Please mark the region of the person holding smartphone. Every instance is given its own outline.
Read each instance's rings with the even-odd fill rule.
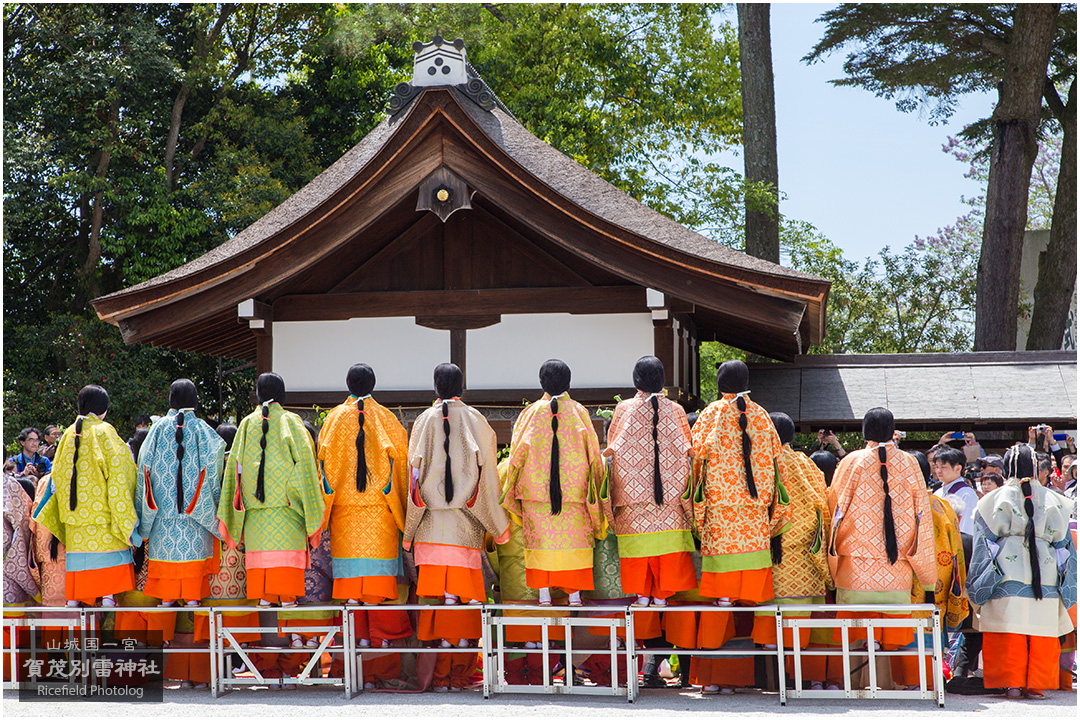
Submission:
[[[822,429],[818,431],[818,450],[824,450],[830,447],[834,449],[838,458],[843,458],[847,453],[841,444],[833,431],[826,429]]]

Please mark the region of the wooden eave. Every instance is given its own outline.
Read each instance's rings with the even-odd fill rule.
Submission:
[[[423,93],[374,155],[346,182],[284,227],[236,253],[187,274],[94,300],[93,305],[100,318],[120,328],[127,343],[142,342],[188,350],[253,358],[255,342],[248,328],[236,322],[235,305],[244,299],[288,296],[290,284],[393,211],[410,203],[420,182],[439,167],[448,167],[505,216],[562,249],[638,286],[654,288],[697,307],[696,324],[718,339],[770,357],[790,360],[823,337],[828,283],[823,280],[762,272],[704,258],[627,230],[569,200],[529,172],[475,123],[452,90],[440,87]]]

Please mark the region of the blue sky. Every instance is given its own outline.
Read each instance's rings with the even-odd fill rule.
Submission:
[[[948,125],[930,126],[925,115],[898,112],[893,102],[861,89],[834,87],[828,81],[844,77],[842,66],[847,49],[810,66],[799,61],[822,36],[823,25],[814,22],[831,4],[772,4],[771,25],[778,141],[779,187],[786,197],[781,206],[783,215],[812,223],[852,259],[862,259],[888,246],[896,250],[951,223],[969,209],[960,198],[978,193],[978,185],[962,176],[967,168],[940,150],[949,135],[955,135],[968,123],[991,114],[995,97],[988,94],[966,96]],[[741,173],[743,158],[726,155],[720,159]],[[724,19],[735,22],[735,9],[725,9]]]

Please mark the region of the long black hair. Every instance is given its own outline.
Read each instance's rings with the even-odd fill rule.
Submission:
[[[826,487],[830,487],[837,465],[837,460],[834,454],[825,450],[818,450],[810,455],[810,460],[823,472]]]
[[[882,517],[886,551],[890,564],[895,564],[898,558],[898,547],[889,484],[886,446],[878,445],[879,469],[884,496]],[[894,415],[886,408],[878,407],[868,410],[863,419],[863,434],[866,441],[881,443],[891,442],[895,431]]]
[[[366,490],[368,473],[365,446],[365,421],[364,398],[370,395],[376,384],[375,374],[371,367],[363,363],[359,363],[351,366],[347,373],[346,384],[351,394],[357,397],[356,406],[358,413],[358,430],[355,440],[357,455],[357,462],[355,482],[357,491],[362,493]]]
[[[452,466],[450,454],[450,437],[449,400],[460,396],[463,386],[463,373],[457,365],[450,363],[441,363],[434,370],[434,388],[437,396],[441,401],[442,422],[444,433],[444,441],[443,446],[445,454],[444,496],[447,503],[452,502],[454,495],[454,487],[452,477]]]
[[[571,375],[570,369],[562,360],[552,359],[544,362],[540,369],[539,376],[542,389],[552,397],[549,406],[552,414],[551,429],[553,434],[550,461],[549,492],[552,515],[560,515],[562,508],[562,494],[560,476],[558,429],[558,397],[569,390]]]
[[[178,514],[183,514],[185,509],[185,503],[183,481],[183,460],[185,451],[183,443],[185,414],[183,410],[189,408],[193,410],[197,407],[198,400],[196,387],[191,380],[185,378],[174,381],[170,388],[169,401],[170,409],[177,409],[175,438],[176,444],[176,454],[178,465],[176,480],[176,504]]]
[[[659,406],[658,393],[662,392],[665,378],[665,369],[661,361],[654,356],[644,356],[637,361],[633,370],[633,381],[636,389],[651,394],[650,401],[653,410],[652,421],[653,455],[653,486],[654,500],[657,505],[663,505],[663,490],[661,474],[660,452],[658,440]]]
[[[77,507],[77,467],[81,442],[81,436],[84,416],[92,413],[100,418],[108,411],[109,399],[107,391],[98,385],[87,385],[80,390],[77,401],[78,413],[79,417],[76,422],[74,448],[69,496],[69,507],[73,512]]]
[[[1004,457],[1005,470],[1007,477],[1021,480],[1020,487],[1024,497],[1024,510],[1026,515],[1025,538],[1032,573],[1031,586],[1036,600],[1043,600],[1043,593],[1034,522],[1034,512],[1033,493],[1031,483],[1036,474],[1035,457],[1028,445],[1017,445],[1007,451]]]
[[[256,385],[257,398],[261,405],[261,412],[262,416],[260,444],[261,451],[255,496],[259,502],[265,502],[265,489],[264,485],[265,473],[265,460],[267,440],[267,435],[269,431],[269,403],[274,402],[280,402],[284,398],[285,390],[284,380],[278,375],[274,373],[264,373],[258,377]]]
[[[740,414],[738,424],[741,431],[741,446],[748,493],[753,498],[757,498],[758,494],[753,473],[751,461],[751,439],[748,433],[748,420],[746,412],[747,407],[744,395],[740,394],[749,391],[749,373],[746,364],[739,360],[730,360],[721,364],[717,371],[717,389],[719,393],[738,394],[736,401],[736,406]]]

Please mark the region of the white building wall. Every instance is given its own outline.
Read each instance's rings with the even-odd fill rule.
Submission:
[[[538,375],[541,364],[548,359],[557,358],[567,363],[572,371],[571,395],[573,388],[631,386],[633,366],[640,357],[653,354],[653,325],[650,313],[583,315],[545,314],[503,315],[499,324],[466,332],[467,385],[469,389],[525,388],[539,387]]]
[[[288,392],[300,392],[344,390],[347,369],[355,363],[364,362],[375,371],[378,390],[431,390],[433,386],[433,369],[437,364],[450,361],[450,332],[418,326],[413,317],[392,317],[388,318],[356,318],[344,321],[292,322],[274,322],[273,327],[273,369],[284,378]]]

